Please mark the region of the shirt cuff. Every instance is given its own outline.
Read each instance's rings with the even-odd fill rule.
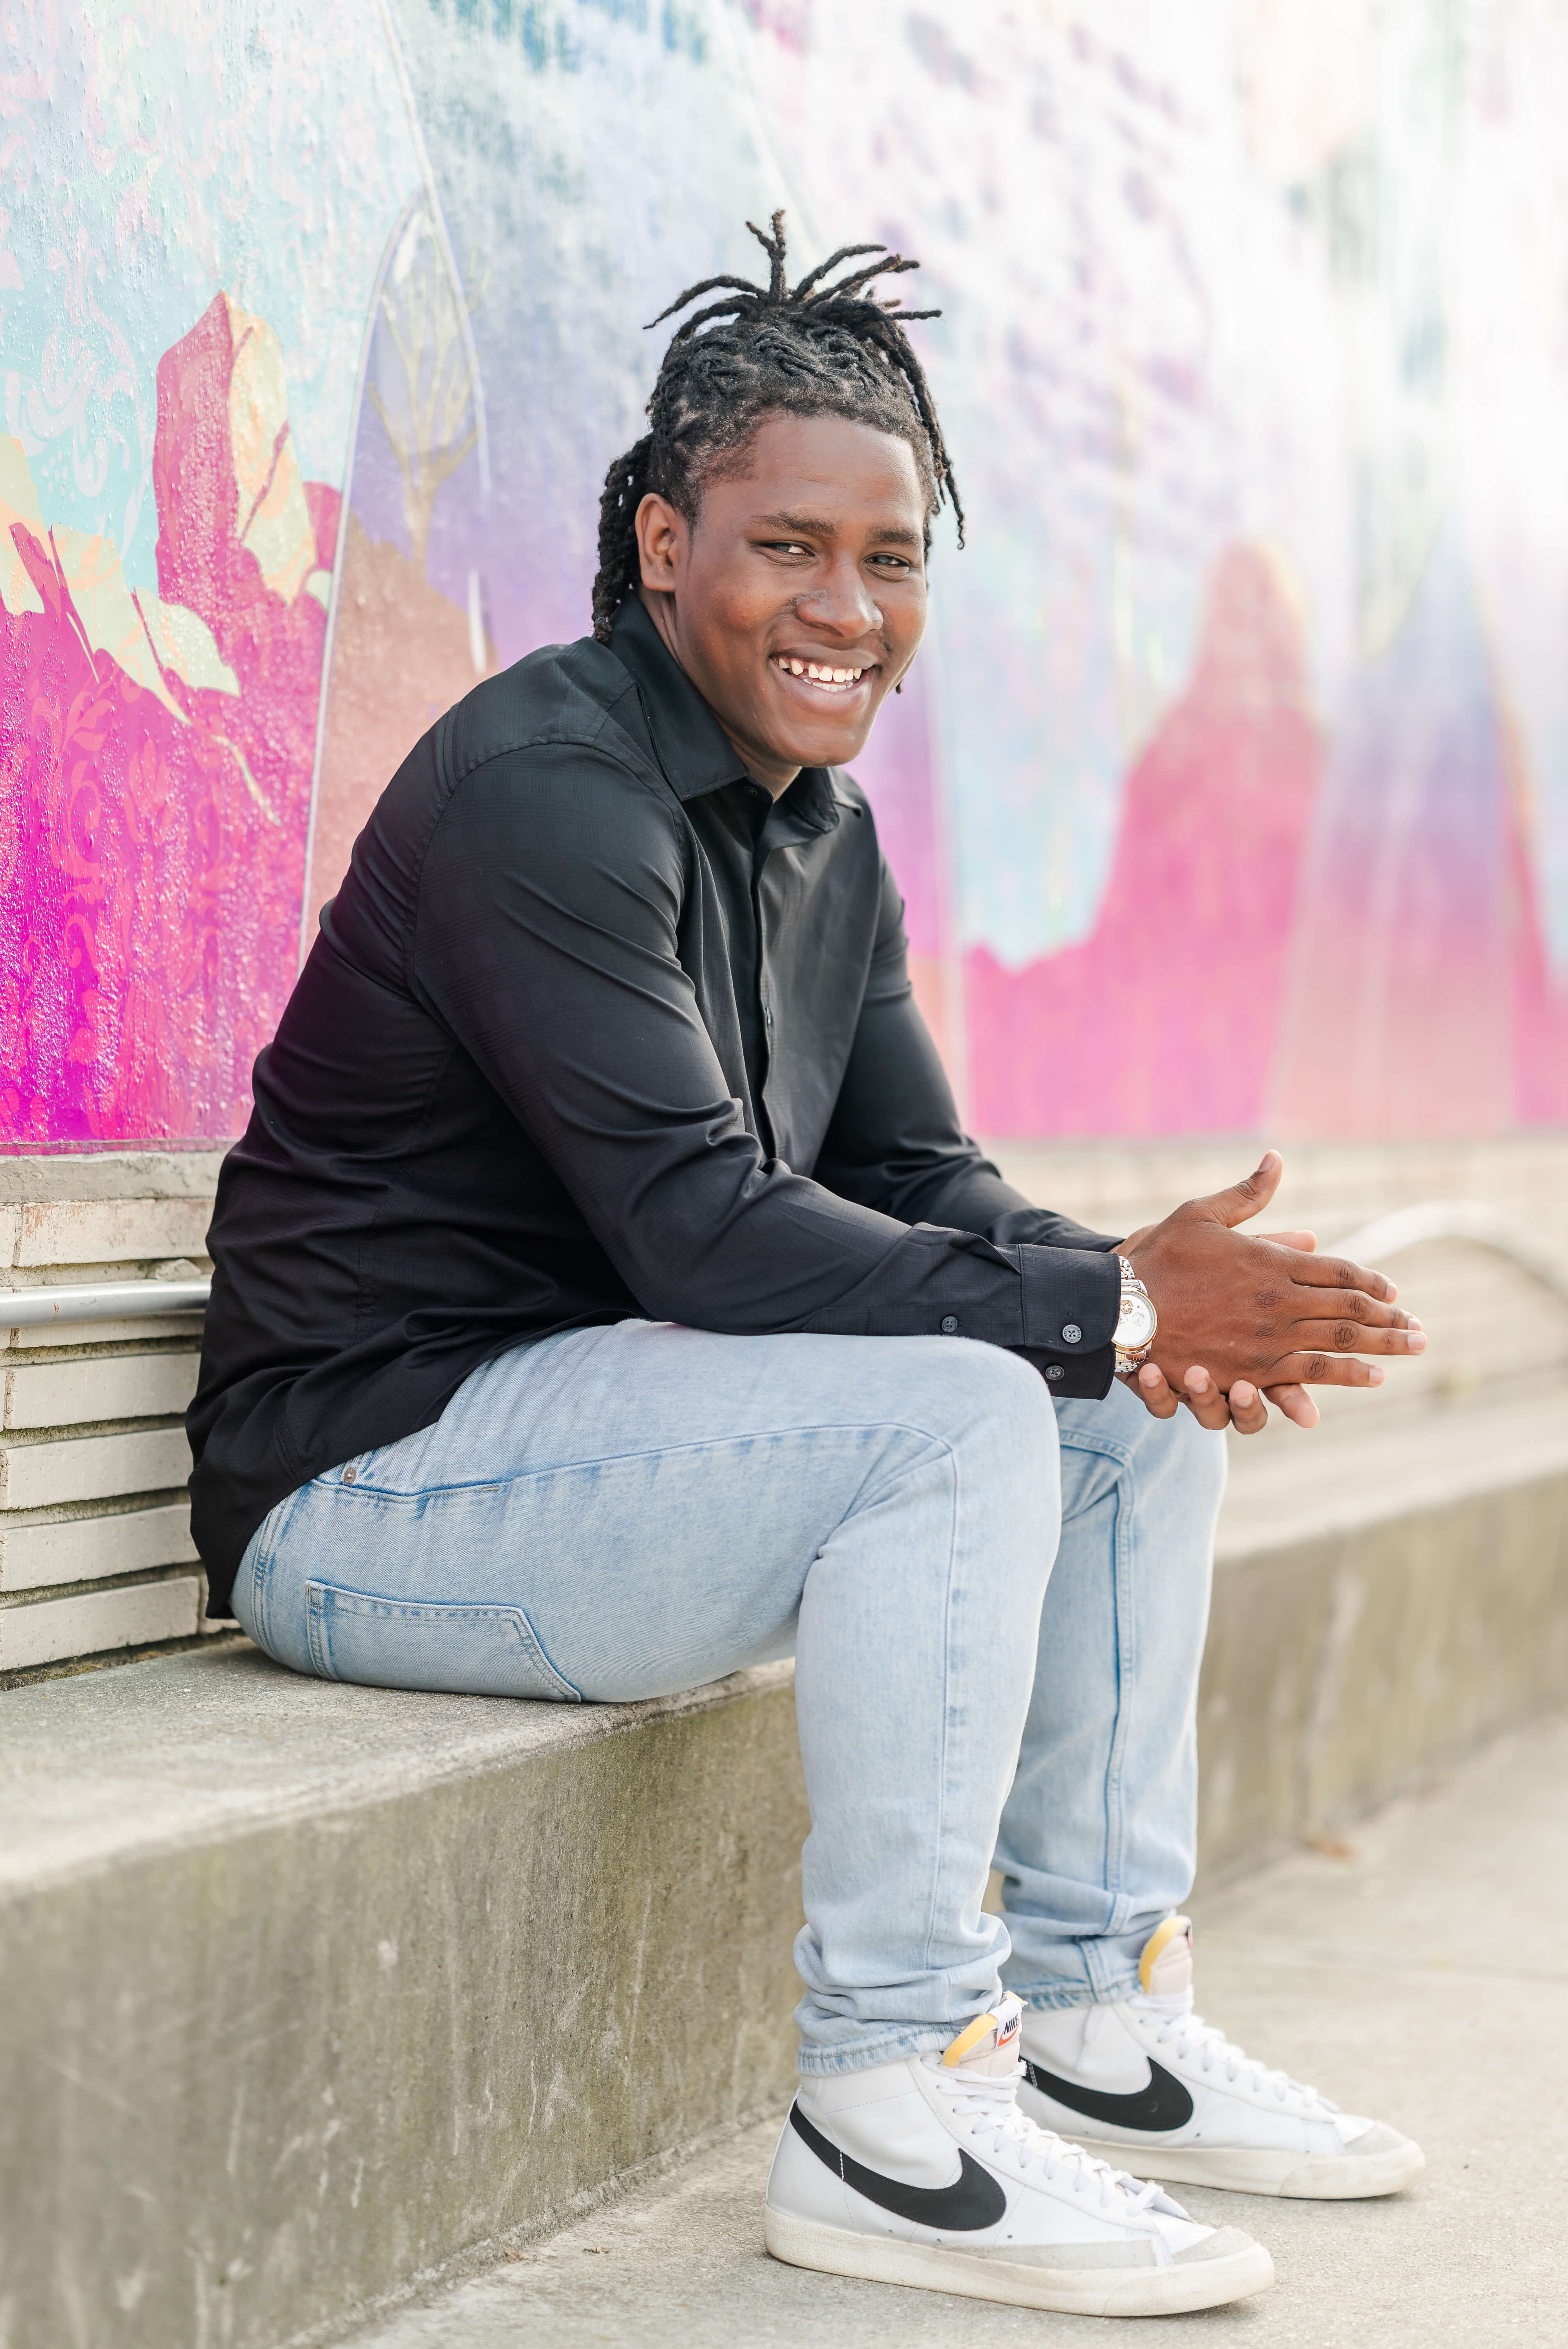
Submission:
[[[1111,1343],[1120,1310],[1120,1268],[1116,1253],[1024,1245],[1019,1250],[1023,1284],[1024,1345],[1031,1351],[1041,1350],[1068,1362],[1099,1351]]]
[[[1041,1373],[1054,1400],[1101,1400],[1109,1392],[1114,1372],[1114,1332],[1120,1308],[1120,1270],[1116,1254],[1024,1245],[1020,1249],[1026,1342],[1016,1350]]]

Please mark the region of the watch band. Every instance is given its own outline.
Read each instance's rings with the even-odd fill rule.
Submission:
[[[1148,1360],[1152,1350],[1152,1337],[1140,1348],[1126,1350],[1119,1346],[1114,1349],[1114,1370],[1117,1376],[1128,1375]],[[1148,1300],[1149,1297],[1147,1287],[1138,1276],[1130,1260],[1119,1254],[1118,1260],[1120,1270],[1122,1290],[1132,1289]],[[1154,1309],[1150,1299],[1151,1314]]]

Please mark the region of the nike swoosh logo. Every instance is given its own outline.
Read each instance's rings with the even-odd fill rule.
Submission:
[[[790,2110],[790,2123],[808,2147],[847,2185],[872,2203],[902,2218],[946,2232],[970,2232],[988,2229],[1006,2216],[1007,2194],[995,2178],[960,2148],[960,2178],[945,2188],[930,2189],[913,2186],[865,2167],[821,2135],[795,2104]]]
[[[1059,2077],[1027,2061],[1023,2064],[1026,2083],[1039,2093],[1074,2112],[1118,2127],[1150,2133],[1171,2132],[1182,2127],[1191,2118],[1194,2107],[1191,2094],[1175,2076],[1150,2059],[1148,2085],[1131,2094],[1112,2094]]]

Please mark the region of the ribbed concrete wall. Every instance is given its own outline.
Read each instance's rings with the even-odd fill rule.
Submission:
[[[189,1530],[183,1413],[194,1389],[201,1334],[199,1313],[15,1328],[4,1322],[6,1289],[186,1277],[211,1269],[204,1250],[218,1157],[203,1154],[0,1160],[0,1679],[85,1655],[139,1650],[198,1635],[203,1587]]]

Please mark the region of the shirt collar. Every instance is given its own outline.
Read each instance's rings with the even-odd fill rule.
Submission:
[[[669,784],[683,802],[748,777],[745,765],[708,705],[666,647],[657,626],[638,595],[621,605],[612,622],[612,651],[636,684],[656,756]],[[822,833],[838,825],[841,804],[830,769],[803,769],[776,805],[809,833]]]

